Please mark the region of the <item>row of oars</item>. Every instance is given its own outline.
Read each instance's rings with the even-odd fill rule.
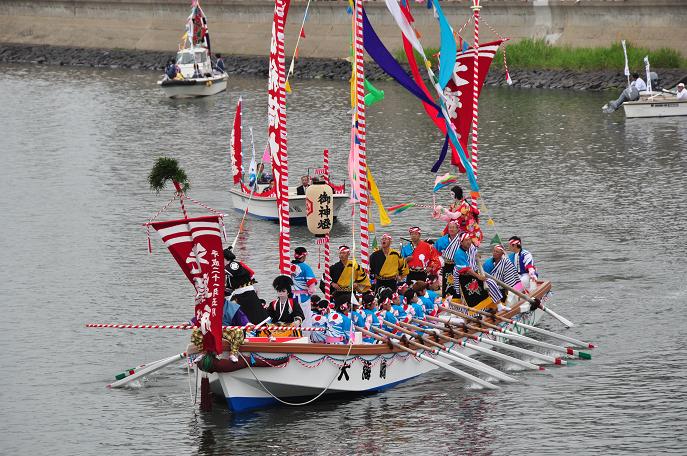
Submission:
[[[553,356],[502,342],[488,337],[499,338],[541,348],[579,359],[592,359],[590,354],[579,350],[580,348],[591,349],[595,345],[575,338],[532,326],[494,313],[477,310],[458,304],[453,305],[464,310],[459,311],[447,306],[439,306],[444,311],[459,318],[426,316],[424,320],[414,318],[409,322],[401,322],[393,323],[383,320],[379,322],[388,329],[394,329],[393,333],[377,327],[363,328],[356,325],[356,329],[370,337],[390,345],[455,374],[487,389],[498,389],[496,385],[429,356],[425,353],[451,361],[467,369],[475,371],[505,382],[517,382],[514,377],[445,345],[449,343],[531,370],[545,370],[542,366],[493,350],[497,348],[501,350],[522,355],[539,362],[557,365],[564,365],[568,362],[560,356]],[[515,293],[526,301],[522,311],[539,308],[551,315],[568,327],[574,326],[572,322],[544,307],[538,299],[527,296],[500,281],[495,280],[502,286]],[[544,342],[521,334],[516,330],[526,330],[566,342],[566,346]],[[498,321],[507,323],[512,329],[494,324]],[[494,323],[489,323],[486,319],[492,319]]]

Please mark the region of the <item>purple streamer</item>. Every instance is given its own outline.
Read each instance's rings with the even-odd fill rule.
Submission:
[[[436,173],[439,169],[443,163],[447,155],[448,148],[449,142],[449,138],[448,134],[447,134],[438,159],[433,166],[431,170],[431,172]]]

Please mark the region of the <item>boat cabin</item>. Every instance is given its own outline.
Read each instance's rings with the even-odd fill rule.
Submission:
[[[185,48],[178,51],[176,58],[176,63],[185,79],[193,78],[195,66],[197,64],[199,70],[202,75],[212,75],[212,66],[209,54],[207,48],[199,46],[195,46],[191,48]]]

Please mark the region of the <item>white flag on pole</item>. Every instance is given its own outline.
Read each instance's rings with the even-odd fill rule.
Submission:
[[[626,47],[626,42],[627,41],[623,40],[621,42],[622,44],[624,55],[625,60],[624,75],[629,77],[630,73],[628,62],[628,59]]]
[[[644,59],[646,72],[647,82],[646,80],[647,87],[647,91],[652,92],[651,80],[650,73],[650,65],[648,56],[645,56]]]

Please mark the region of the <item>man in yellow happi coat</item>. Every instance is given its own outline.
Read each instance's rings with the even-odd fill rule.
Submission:
[[[381,238],[381,248],[370,255],[370,276],[374,283],[374,291],[381,287],[387,287],[395,291],[397,287],[397,283],[403,280],[408,273],[408,267],[405,260],[398,251],[391,248],[392,237],[388,234],[384,234]]]
[[[367,292],[371,289],[370,280],[367,274],[360,265],[358,265],[354,258],[349,259],[351,249],[347,246],[339,246],[339,257],[340,261],[334,264],[330,268],[331,286],[333,290],[333,298],[340,294],[351,293],[351,285],[356,292],[361,293]]]

